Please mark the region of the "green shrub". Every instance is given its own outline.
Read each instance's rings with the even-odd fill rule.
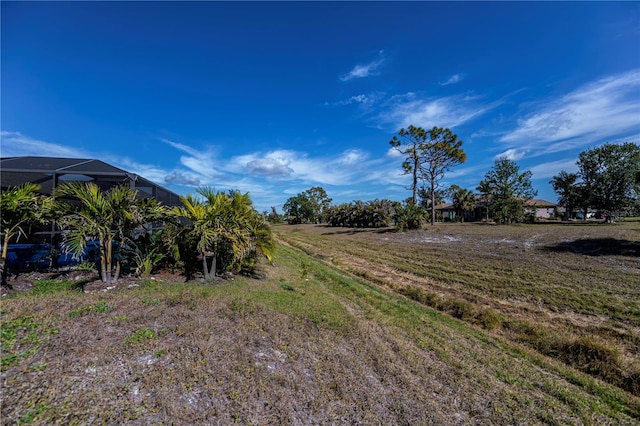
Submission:
[[[129,345],[138,344],[148,340],[154,339],[157,337],[157,333],[153,329],[149,328],[139,328],[130,335],[124,339],[123,343]]]
[[[475,317],[476,309],[473,304],[464,301],[458,300],[448,300],[442,305],[442,310],[446,312],[452,316],[459,319],[467,321],[472,319]]]
[[[480,311],[476,318],[479,324],[484,328],[488,330],[495,330],[501,327],[505,320],[505,318],[502,314],[492,309],[488,308]]]
[[[79,282],[64,280],[61,281],[57,280],[38,280],[34,282],[34,287],[30,293],[33,294],[47,294],[71,291],[77,291],[82,289],[83,282]]]
[[[150,275],[156,267],[164,258],[163,254],[158,253],[154,250],[149,251],[151,252],[143,253],[139,252],[135,254],[134,259],[136,267],[136,274],[141,277],[146,277]]]
[[[408,204],[404,206],[396,206],[395,212],[393,219],[396,230],[400,232],[407,230],[413,230],[422,228],[426,220],[427,214],[423,207],[411,204]]]
[[[561,347],[561,355],[565,362],[585,372],[607,378],[613,376],[617,376],[620,369],[620,358],[617,348],[605,344],[589,336],[584,336],[570,342],[564,342]]]
[[[442,301],[440,296],[435,293],[426,292],[420,288],[414,287],[409,285],[398,290],[399,293],[411,299],[419,302],[430,307],[437,308],[441,305]]]
[[[113,309],[105,300],[101,300],[93,304],[92,304],[77,308],[69,312],[69,317],[74,318],[88,314],[92,312],[98,314],[102,314],[107,313],[113,311]]]

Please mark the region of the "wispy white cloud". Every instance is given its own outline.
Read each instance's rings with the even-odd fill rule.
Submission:
[[[213,179],[218,179],[222,177],[222,173],[218,169],[213,166],[219,164],[214,147],[209,147],[204,150],[199,150],[187,145],[165,139],[161,140],[174,148],[187,154],[180,157],[180,164],[190,170],[192,179],[197,179],[204,182],[207,182]]]
[[[211,149],[197,156],[181,156],[179,162],[187,171],[177,169],[166,175],[171,180],[186,177],[194,181],[198,180],[201,184],[213,186],[217,188],[238,189],[258,193],[264,198],[265,192],[273,182],[264,182],[265,177],[281,181],[288,181],[301,182],[312,185],[340,185],[346,182],[353,182],[357,173],[355,167],[345,168],[343,162],[355,159],[358,153],[363,160],[367,155],[354,151],[332,156],[313,158],[306,153],[290,150],[277,150],[266,152],[255,152],[229,158],[220,157],[214,158]],[[214,170],[212,164],[217,164]]]
[[[230,158],[221,168],[227,173],[240,174],[251,176],[265,176],[277,179],[314,185],[336,185],[340,186],[373,180],[372,170],[384,162],[379,159],[370,159],[367,152],[357,149],[349,149],[339,154],[316,157],[311,157],[307,153],[290,150],[278,150],[267,152],[256,152]]]
[[[202,155],[200,156],[180,156],[180,162],[182,165],[196,174],[201,176],[203,180],[208,181],[212,179],[221,177],[223,175],[211,165],[218,163],[209,155]]]
[[[192,156],[196,156],[201,155],[199,151],[193,148],[183,144],[166,139],[162,138],[161,141],[171,146]]]
[[[380,122],[391,126],[395,129],[411,125],[429,128],[435,126],[451,128],[475,119],[501,104],[502,101],[497,101],[487,104],[480,103],[477,97],[472,97],[461,95],[437,98],[421,97],[415,93],[411,92],[404,95],[398,95],[390,98],[385,104],[382,111],[377,118]]]
[[[314,184],[322,184],[339,185],[344,183],[350,174],[347,169],[336,170],[336,158],[313,158],[304,153],[289,151],[289,155],[290,167],[293,171],[290,177],[293,179],[297,179]]]
[[[465,178],[466,182],[468,178],[473,180],[478,179],[491,167],[489,165],[483,163],[469,166],[462,165],[454,168],[446,174],[449,178],[456,179]]]
[[[619,137],[619,138],[614,139],[610,139],[606,142],[616,144],[622,144],[628,142],[634,142],[640,144],[640,133],[635,133],[637,134],[631,134]]]
[[[357,167],[361,165],[366,161],[368,157],[367,153],[361,150],[355,149],[351,149],[344,152],[338,159],[338,163],[345,166],[355,166]]]
[[[521,159],[525,156],[526,152],[525,150],[517,149],[509,149],[493,157],[494,160],[501,158],[505,158],[512,161],[517,161]]]
[[[447,86],[448,85],[457,83],[463,80],[463,75],[461,74],[454,74],[445,81],[440,83],[439,84],[443,86]]]
[[[54,143],[43,141],[26,136],[19,132],[9,131],[0,131],[0,156],[4,157],[27,156],[44,156],[74,158],[92,158],[92,156],[83,150]]]
[[[403,157],[403,154],[401,153],[396,149],[392,147],[389,147],[386,153],[386,157],[393,158],[398,158]]]
[[[352,80],[352,79],[368,77],[368,76],[376,74],[379,67],[383,64],[385,60],[383,56],[383,51],[379,51],[379,58],[370,62],[366,64],[359,64],[355,66],[352,70],[345,74],[340,77],[340,80],[344,82]]]
[[[375,92],[377,93],[361,94],[352,96],[346,99],[341,100],[333,102],[326,101],[323,105],[329,107],[344,106],[353,104],[366,105],[370,105],[375,103],[379,101],[385,94]]]
[[[561,171],[566,171],[570,173],[574,173],[578,171],[577,158],[571,159],[566,159],[542,163],[537,165],[528,169],[533,173],[532,179],[549,179],[556,175]]]
[[[139,162],[126,157],[111,154],[103,155],[97,155],[94,153],[91,158],[99,158],[104,161],[117,167],[139,175],[157,184],[162,185],[167,172],[166,170],[158,166]]]
[[[606,77],[582,86],[576,90],[555,100],[545,101],[533,106],[533,111],[517,122],[517,127],[503,136],[500,141],[515,147],[522,144],[532,145],[548,153],[561,151],[587,145],[608,138],[614,138],[626,133],[637,132],[640,127],[640,68],[624,73]]]

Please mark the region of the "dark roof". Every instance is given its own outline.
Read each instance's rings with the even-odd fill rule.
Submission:
[[[41,186],[40,192],[50,194],[59,180],[70,180],[91,181],[97,184],[103,191],[118,185],[127,184],[138,190],[141,197],[153,197],[168,206],[180,205],[180,200],[178,195],[142,177],[111,165],[100,160],[94,159],[62,158],[29,156],[27,157],[10,157],[0,158],[0,186],[4,188],[20,185],[27,182],[37,183]]]
[[[102,174],[126,176],[127,172],[96,159],[57,158],[53,157],[30,157],[12,157],[0,159],[0,169],[4,172],[29,172],[50,173],[65,174],[69,173],[80,174]]]

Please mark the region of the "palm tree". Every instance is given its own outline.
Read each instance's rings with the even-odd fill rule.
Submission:
[[[0,204],[2,233],[3,237],[2,250],[0,265],[3,285],[6,280],[6,261],[9,242],[15,237],[18,239],[22,236],[26,236],[25,227],[32,224],[46,222],[52,206],[52,199],[38,194],[39,185],[31,183],[26,183],[22,185],[10,188],[6,191],[0,192]]]
[[[183,228],[184,238],[193,238],[196,242],[196,247],[202,258],[202,264],[205,281],[215,277],[218,256],[225,250],[229,251],[234,261],[242,259],[251,250],[251,217],[248,213],[253,212],[248,194],[243,195],[237,192],[228,195],[222,192],[215,192],[211,187],[202,187],[197,189],[197,193],[203,198],[197,198],[191,194],[181,197],[183,206],[174,208],[171,212],[174,216],[184,219],[189,223]],[[211,259],[210,266],[208,259]]]
[[[454,209],[457,215],[460,217],[460,221],[464,223],[464,212],[473,210],[475,208],[476,202],[475,196],[472,191],[458,186],[459,185],[452,185],[449,190],[451,194]]]
[[[271,263],[275,249],[275,242],[272,235],[270,227],[266,219],[261,215],[255,209],[248,193],[242,193],[236,190],[229,193],[232,200],[232,207],[236,215],[240,217],[249,224],[250,239],[249,244],[248,253],[251,253],[263,256]]]
[[[125,186],[115,187],[105,193],[94,183],[67,182],[55,189],[54,196],[59,197],[67,197],[76,201],[68,202],[59,202],[61,216],[58,221],[58,225],[65,230],[65,249],[79,256],[86,247],[88,241],[98,241],[100,250],[100,272],[102,281],[106,283],[116,282],[119,278],[123,248],[127,239],[135,228],[146,221],[144,202],[136,199],[137,191]],[[152,210],[160,209],[161,205],[157,204]]]

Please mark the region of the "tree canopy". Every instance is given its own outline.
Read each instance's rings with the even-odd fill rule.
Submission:
[[[477,189],[489,198],[489,207],[494,218],[501,223],[510,223],[514,221],[522,220],[524,215],[524,203],[528,200],[532,199],[537,193],[533,188],[531,181],[532,171],[519,172],[519,166],[513,161],[503,157],[496,160],[492,169],[486,173],[484,178],[480,183]]]
[[[472,191],[461,187],[457,185],[453,185],[448,189],[450,194],[455,212],[460,221],[464,223],[464,212],[469,211],[474,210],[476,202],[476,198]]]
[[[417,205],[418,183],[424,161],[421,151],[421,147],[426,143],[427,136],[426,132],[423,128],[410,125],[407,129],[401,128],[396,137],[395,135],[389,143],[398,153],[407,156],[402,164],[405,174],[412,174],[412,183],[411,187],[412,193],[412,204]]]
[[[288,199],[283,206],[283,210],[289,224],[312,223],[318,223],[326,220],[326,213],[331,203],[332,199],[328,197],[326,192],[323,188],[319,187],[313,187]]]
[[[391,146],[400,153],[406,155],[403,165],[406,174],[412,174],[412,203],[417,205],[418,185],[418,180],[424,180],[429,184],[430,194],[431,224],[435,224],[435,216],[436,194],[440,180],[451,167],[466,161],[466,154],[461,147],[463,143],[450,129],[435,127],[427,131],[420,127],[410,126],[406,130],[402,128],[399,132],[390,142]]]
[[[427,132],[427,142],[421,147],[421,151],[424,161],[422,172],[425,179],[430,185],[431,195],[431,225],[435,224],[435,219],[436,191],[439,185],[439,181],[450,168],[466,161],[466,154],[461,147],[463,143],[450,129],[434,127]]]
[[[599,147],[582,152],[577,163],[580,170],[579,174],[590,197],[590,206],[605,212],[609,221],[624,210],[633,206],[637,201],[640,191],[638,180],[638,176],[640,172],[640,146],[631,142],[621,144],[606,144]]]
[[[549,183],[553,186],[554,191],[558,194],[558,202],[565,205],[565,220],[569,220],[574,206],[579,202],[579,195],[578,188],[576,185],[578,178],[578,174],[562,171],[557,175],[555,175]]]

